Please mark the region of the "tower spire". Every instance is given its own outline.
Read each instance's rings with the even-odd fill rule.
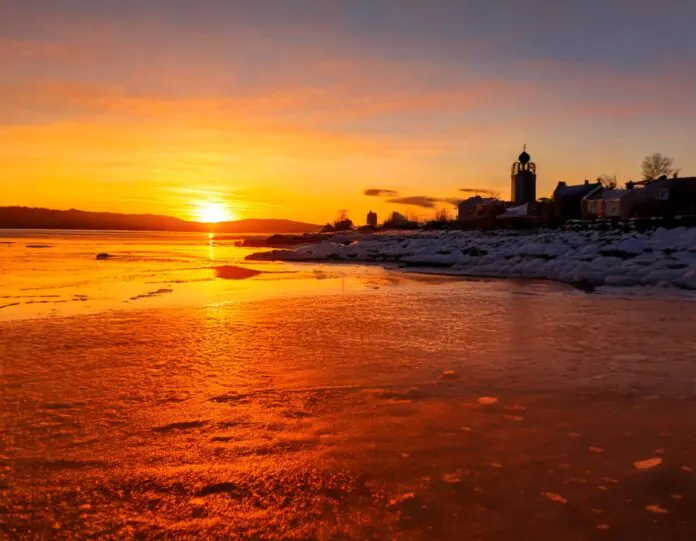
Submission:
[[[529,155],[526,150],[527,144],[523,145],[523,152],[519,155],[518,159],[520,163],[525,164],[527,164],[531,159],[530,155]]]

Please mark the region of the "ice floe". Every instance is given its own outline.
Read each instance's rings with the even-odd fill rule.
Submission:
[[[662,459],[658,457],[643,460],[635,461],[634,464],[635,468],[641,470],[647,470],[652,469],[662,464]]]

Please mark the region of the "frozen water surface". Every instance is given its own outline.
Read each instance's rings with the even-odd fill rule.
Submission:
[[[28,277],[40,295],[86,295],[93,299],[102,287],[104,301],[84,313],[16,311],[0,324],[0,538],[19,539],[571,539],[696,539],[693,505],[696,500],[696,419],[693,415],[696,375],[696,303],[677,300],[588,294],[547,283],[406,277],[376,268],[265,264],[253,268],[277,272],[241,280],[216,280],[212,266],[240,264],[232,246],[210,264],[193,241],[174,250],[187,261],[163,269],[158,262],[93,261],[104,242],[84,241],[85,260],[76,255],[75,240],[36,238],[26,244],[59,244],[57,248],[30,249]],[[84,267],[116,263],[134,291],[109,289],[119,280],[97,266],[88,280]],[[22,280],[6,266],[1,295],[19,296]],[[206,282],[182,282],[193,257],[207,275]],[[162,289],[174,290],[125,304],[122,299]],[[173,248],[159,239],[149,247],[153,253]],[[23,246],[0,245],[7,266],[7,249],[25,253]],[[49,263],[53,249],[74,254]],[[76,284],[70,285],[59,265],[72,269]],[[206,283],[212,298],[195,294]],[[189,292],[176,298],[182,284]]]

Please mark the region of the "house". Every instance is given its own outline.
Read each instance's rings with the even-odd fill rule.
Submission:
[[[622,200],[625,212],[628,207],[629,198],[627,196],[631,191],[627,189],[610,189],[602,187],[601,189],[592,191],[582,199],[581,214],[583,220],[589,220],[599,218],[620,218],[622,214]]]
[[[480,196],[474,196],[461,201],[457,204],[457,220],[462,221],[471,220],[475,217],[478,205],[483,202],[490,199],[485,199]]]
[[[511,206],[507,208],[504,212],[495,218],[496,226],[503,228],[525,229],[537,227],[541,219],[540,213],[544,203],[536,202],[530,202],[521,205]]]
[[[590,183],[587,179],[583,184],[577,185],[568,185],[564,182],[559,182],[553,193],[552,202],[553,200],[552,217],[554,221],[563,222],[573,219],[580,219],[582,216],[582,202],[585,197],[596,191],[601,190],[602,186],[600,182]]]
[[[505,207],[502,201],[494,198],[483,198],[480,196],[475,196],[462,201],[458,205],[458,221],[473,221],[485,219],[490,219],[504,212]]]
[[[696,177],[670,178],[663,177],[656,180],[649,181],[631,182],[627,183],[628,192],[622,205],[621,219],[652,217],[659,216],[669,217],[688,215],[696,215]]]
[[[673,215],[696,215],[696,177],[684,177],[682,178],[675,178],[671,179],[670,190],[669,194]]]

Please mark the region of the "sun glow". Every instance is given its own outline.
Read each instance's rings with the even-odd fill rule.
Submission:
[[[195,213],[198,221],[206,223],[215,223],[236,220],[237,216],[228,206],[223,203],[209,202],[202,202],[195,205],[196,207]]]

